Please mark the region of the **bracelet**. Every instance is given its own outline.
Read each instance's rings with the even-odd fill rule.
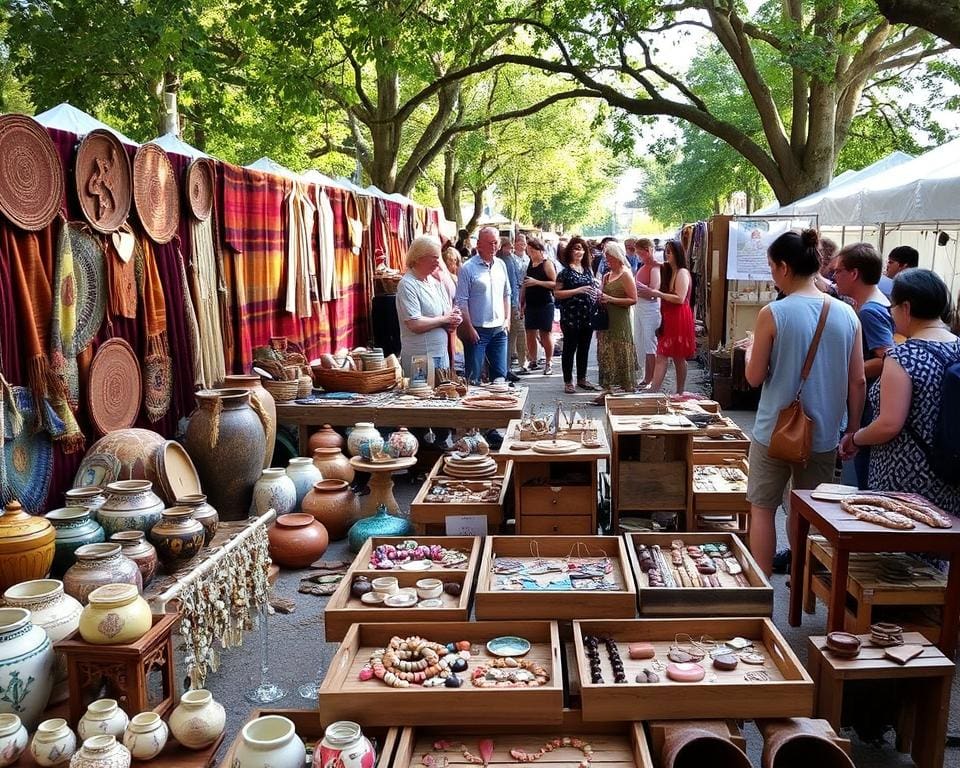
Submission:
[[[851,433],[851,441],[852,445],[856,448],[860,448],[861,446],[857,444],[856,439],[856,435],[859,430],[855,430],[855,431]]]

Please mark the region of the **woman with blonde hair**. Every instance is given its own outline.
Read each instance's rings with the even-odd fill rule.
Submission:
[[[627,392],[634,392],[637,384],[637,361],[630,310],[637,301],[637,287],[623,247],[620,243],[610,240],[604,247],[603,255],[608,270],[603,276],[602,292],[599,301],[606,307],[609,320],[607,329],[599,333],[597,358],[599,365],[601,386],[608,391],[616,389]]]

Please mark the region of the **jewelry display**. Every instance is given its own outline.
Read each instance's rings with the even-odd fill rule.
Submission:
[[[530,660],[509,657],[489,660],[475,668],[471,676],[471,681],[475,687],[497,687],[504,688],[527,687],[537,687],[546,684],[550,679],[549,672],[540,664]]]
[[[562,747],[571,747],[580,750],[584,757],[579,763],[578,768],[590,768],[593,752],[591,744],[579,738],[565,736],[552,739],[536,752],[528,752],[524,750],[515,748],[510,750],[509,754],[517,761],[526,763],[533,762],[553,751]]]
[[[452,743],[445,740],[438,740],[433,745],[434,752],[424,754],[420,763],[427,768],[446,768],[449,762],[445,755],[437,755],[436,752],[459,751],[467,762],[476,765],[488,765],[493,756],[494,748],[494,742],[490,739],[481,739],[478,743],[478,749],[479,755],[475,755],[462,743]]]
[[[602,674],[599,650],[599,639],[594,636],[585,635],[583,639],[591,675],[591,682],[594,684],[601,684],[604,682]]]
[[[841,500],[841,508],[858,519],[894,529],[906,530],[915,528],[917,522],[933,528],[948,528],[953,525],[946,515],[927,504],[905,499],[901,497],[894,498],[880,495],[850,495]]]
[[[747,477],[743,470],[736,467],[723,467],[711,465],[694,465],[693,470],[693,487],[695,492],[720,492],[741,493],[746,491]]]
[[[433,478],[431,487],[424,498],[424,502],[457,504],[472,503],[498,503],[502,490],[502,481],[498,480],[486,481],[456,481],[439,478]]]
[[[471,656],[471,644],[465,640],[445,645],[429,641],[416,635],[407,638],[393,637],[387,647],[375,650],[358,674],[360,681],[366,681],[376,677],[392,688],[406,688],[412,685],[459,687],[462,682],[455,674],[466,670]]]
[[[660,677],[654,672],[647,668],[644,668],[636,675],[635,682],[642,684],[651,684],[660,682]]]
[[[531,555],[530,559],[517,557],[494,557],[492,569],[494,576],[492,588],[499,591],[620,591],[624,588],[616,581],[612,560],[602,551],[597,556],[591,555],[586,544],[582,542],[575,544],[567,558],[540,558],[537,541],[532,541],[531,546]]]
[[[676,539],[671,542],[669,558],[658,545],[637,544],[636,548],[640,569],[647,579],[647,586],[654,588],[722,588],[726,586],[749,587],[750,583],[743,573],[743,568],[727,545],[723,543],[707,543],[700,545],[685,545],[682,539]],[[723,579],[717,574],[722,574],[727,578]]]
[[[667,665],[666,672],[668,678],[676,682],[697,682],[702,681],[705,675],[705,670],[700,664],[692,662],[684,663],[672,663]]]
[[[409,539],[396,544],[383,544],[376,547],[370,555],[369,568],[377,570],[386,570],[396,568],[404,569],[404,567],[416,563],[432,564],[442,568],[465,568],[469,559],[468,553],[456,549],[446,548],[436,544],[428,545],[421,545],[415,540]]]
[[[623,661],[616,643],[612,638],[600,638],[589,635],[584,635],[583,639],[591,669],[592,682],[596,684],[604,683],[600,666],[599,649],[600,642],[604,644],[614,676],[614,682],[618,684],[627,683]]]
[[[744,680],[748,682],[766,682],[771,680],[769,673],[765,670],[755,670],[748,672],[744,675]]]

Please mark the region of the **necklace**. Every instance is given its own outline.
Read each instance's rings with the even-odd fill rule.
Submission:
[[[416,635],[407,638],[393,637],[386,648],[375,650],[357,676],[362,682],[376,677],[392,688],[406,688],[411,685],[459,687],[460,682],[455,673],[466,669],[470,645],[466,640],[447,646],[426,640]]]
[[[489,660],[485,664],[477,666],[472,673],[471,679],[474,686],[479,688],[488,687],[538,687],[546,684],[550,679],[549,672],[539,663],[523,659],[519,660],[509,657]]]
[[[536,752],[527,752],[521,749],[510,749],[510,755],[517,761],[526,763],[535,761],[547,754],[561,747],[572,747],[581,751],[583,758],[579,764],[579,768],[590,768],[593,751],[592,745],[580,738],[564,736],[555,738],[548,742]]]

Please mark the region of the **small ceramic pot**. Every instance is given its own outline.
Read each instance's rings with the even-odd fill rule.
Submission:
[[[53,718],[40,723],[30,745],[30,751],[37,764],[46,768],[53,768],[66,765],[77,749],[77,737],[69,727],[66,720],[62,718]]]
[[[344,440],[342,436],[328,424],[324,424],[320,429],[311,434],[308,440],[308,451],[312,454],[317,448],[335,448],[339,451],[344,445]]]
[[[351,431],[347,440],[347,448],[351,456],[363,456],[367,458],[381,450],[383,446],[383,439],[379,432],[371,422],[358,422]],[[367,454],[364,454],[361,449],[362,444],[366,446]]]
[[[312,764],[313,768],[325,768],[329,766],[342,766],[342,768],[373,768],[376,761],[376,755],[372,743],[363,734],[359,725],[350,721],[339,721],[330,724],[325,730],[323,737],[314,750]]]
[[[97,486],[82,487],[70,489],[64,492],[65,502],[65,506],[70,507],[79,506],[90,510],[92,520],[97,520],[97,513],[106,501],[106,497],[103,493],[103,489]]]
[[[17,715],[11,714],[0,714],[0,768],[5,768],[16,763],[22,753],[26,750],[29,739],[26,729]]]
[[[113,699],[98,699],[91,703],[77,725],[77,734],[86,746],[86,740],[99,735],[108,735],[118,739],[122,736],[129,722],[128,716],[119,706],[117,701]]]
[[[277,516],[293,513],[297,508],[297,489],[294,482],[283,468],[268,468],[263,471],[253,490],[253,504],[254,510],[259,516],[271,509],[275,509]]]
[[[98,519],[108,537],[114,533],[125,530],[140,530],[146,533],[159,519],[165,505],[161,498],[153,491],[153,484],[146,480],[122,480],[108,484],[106,490],[106,501],[98,511]]]
[[[241,740],[236,750],[232,768],[303,768],[306,756],[304,744],[296,735],[294,724],[287,718],[276,715],[268,715],[256,719],[244,726],[241,732]]]
[[[199,554],[204,544],[204,530],[202,525],[193,518],[193,512],[190,507],[170,507],[162,513],[162,518],[151,530],[149,535],[151,543],[156,547],[159,560],[168,573],[172,573]]]
[[[43,517],[27,514],[18,501],[12,501],[5,505],[3,514],[0,518],[0,591],[23,581],[45,578],[49,574],[53,561],[55,549],[55,531],[50,522]]]
[[[320,447],[313,450],[313,462],[322,475],[324,479],[338,479],[352,484],[355,476],[355,471],[348,457],[341,452],[340,448],[334,447]]]
[[[116,737],[112,735],[96,735],[84,741],[82,747],[71,757],[70,768],[129,768],[131,761],[131,756],[129,750],[117,741]]]
[[[473,433],[462,436],[454,445],[455,449],[462,453],[482,455],[487,455],[489,452],[489,445],[484,437],[478,433]]]
[[[50,575],[59,579],[75,561],[74,554],[77,548],[85,544],[100,543],[105,540],[104,530],[91,516],[90,510],[83,507],[67,507],[50,511],[45,517],[51,522],[55,530],[55,553]]]
[[[119,583],[128,583],[136,585],[138,591],[142,591],[142,579],[140,571],[136,563],[121,554],[121,544],[106,542],[108,543],[85,545],[77,549],[75,554],[77,561],[66,573],[63,580],[65,592],[78,600],[82,604],[86,604],[89,593],[98,587],[108,584]]]
[[[134,585],[128,584],[109,584],[93,590],[88,597],[89,602],[83,609],[79,622],[79,633],[87,643],[103,645],[116,645],[132,643],[146,634],[152,626],[152,614],[148,603],[142,598]]]
[[[122,555],[133,561],[140,570],[143,586],[146,587],[155,577],[158,567],[159,561],[155,547],[146,540],[146,535],[141,531],[124,531],[113,534],[110,538],[110,542],[120,544]]]
[[[360,515],[360,506],[359,499],[346,482],[341,480],[323,480],[314,484],[313,489],[303,498],[302,511],[311,515],[326,528],[331,540],[338,540],[345,537],[351,525]]]
[[[373,591],[384,596],[395,594],[399,591],[399,585],[397,577],[377,577],[371,582]]]
[[[290,460],[286,472],[287,476],[293,481],[296,492],[294,511],[299,511],[305,496],[315,484],[323,479],[319,470],[315,467],[311,458],[303,457],[295,457]]]
[[[278,518],[268,532],[269,550],[272,560],[279,565],[291,568],[303,568],[308,566],[324,554],[329,543],[329,537],[325,527],[314,519],[312,515],[301,513],[291,513]]]
[[[48,703],[54,680],[55,656],[50,639],[44,630],[32,624],[30,611],[24,608],[0,608],[0,690],[4,691],[0,699],[0,713],[17,714],[29,730],[39,721]]]
[[[140,760],[150,760],[160,754],[166,744],[169,734],[169,727],[156,712],[141,712],[133,717],[125,730],[122,743],[130,752],[133,759]]]
[[[177,506],[190,507],[193,511],[193,518],[199,522],[204,527],[204,545],[209,546],[214,537],[219,526],[219,515],[213,506],[209,504],[205,494],[190,494],[177,499]]]
[[[426,579],[421,579],[416,582],[416,588],[418,596],[422,600],[439,598],[443,592],[443,583],[440,579],[428,578]]]
[[[170,730],[179,743],[191,749],[202,749],[213,743],[225,729],[225,711],[222,705],[215,701],[209,691],[197,688],[184,693],[179,703],[169,718]]]
[[[383,450],[390,456],[394,458],[406,458],[415,456],[419,447],[419,443],[416,437],[405,428],[401,426],[396,431],[389,435],[384,445]]]

